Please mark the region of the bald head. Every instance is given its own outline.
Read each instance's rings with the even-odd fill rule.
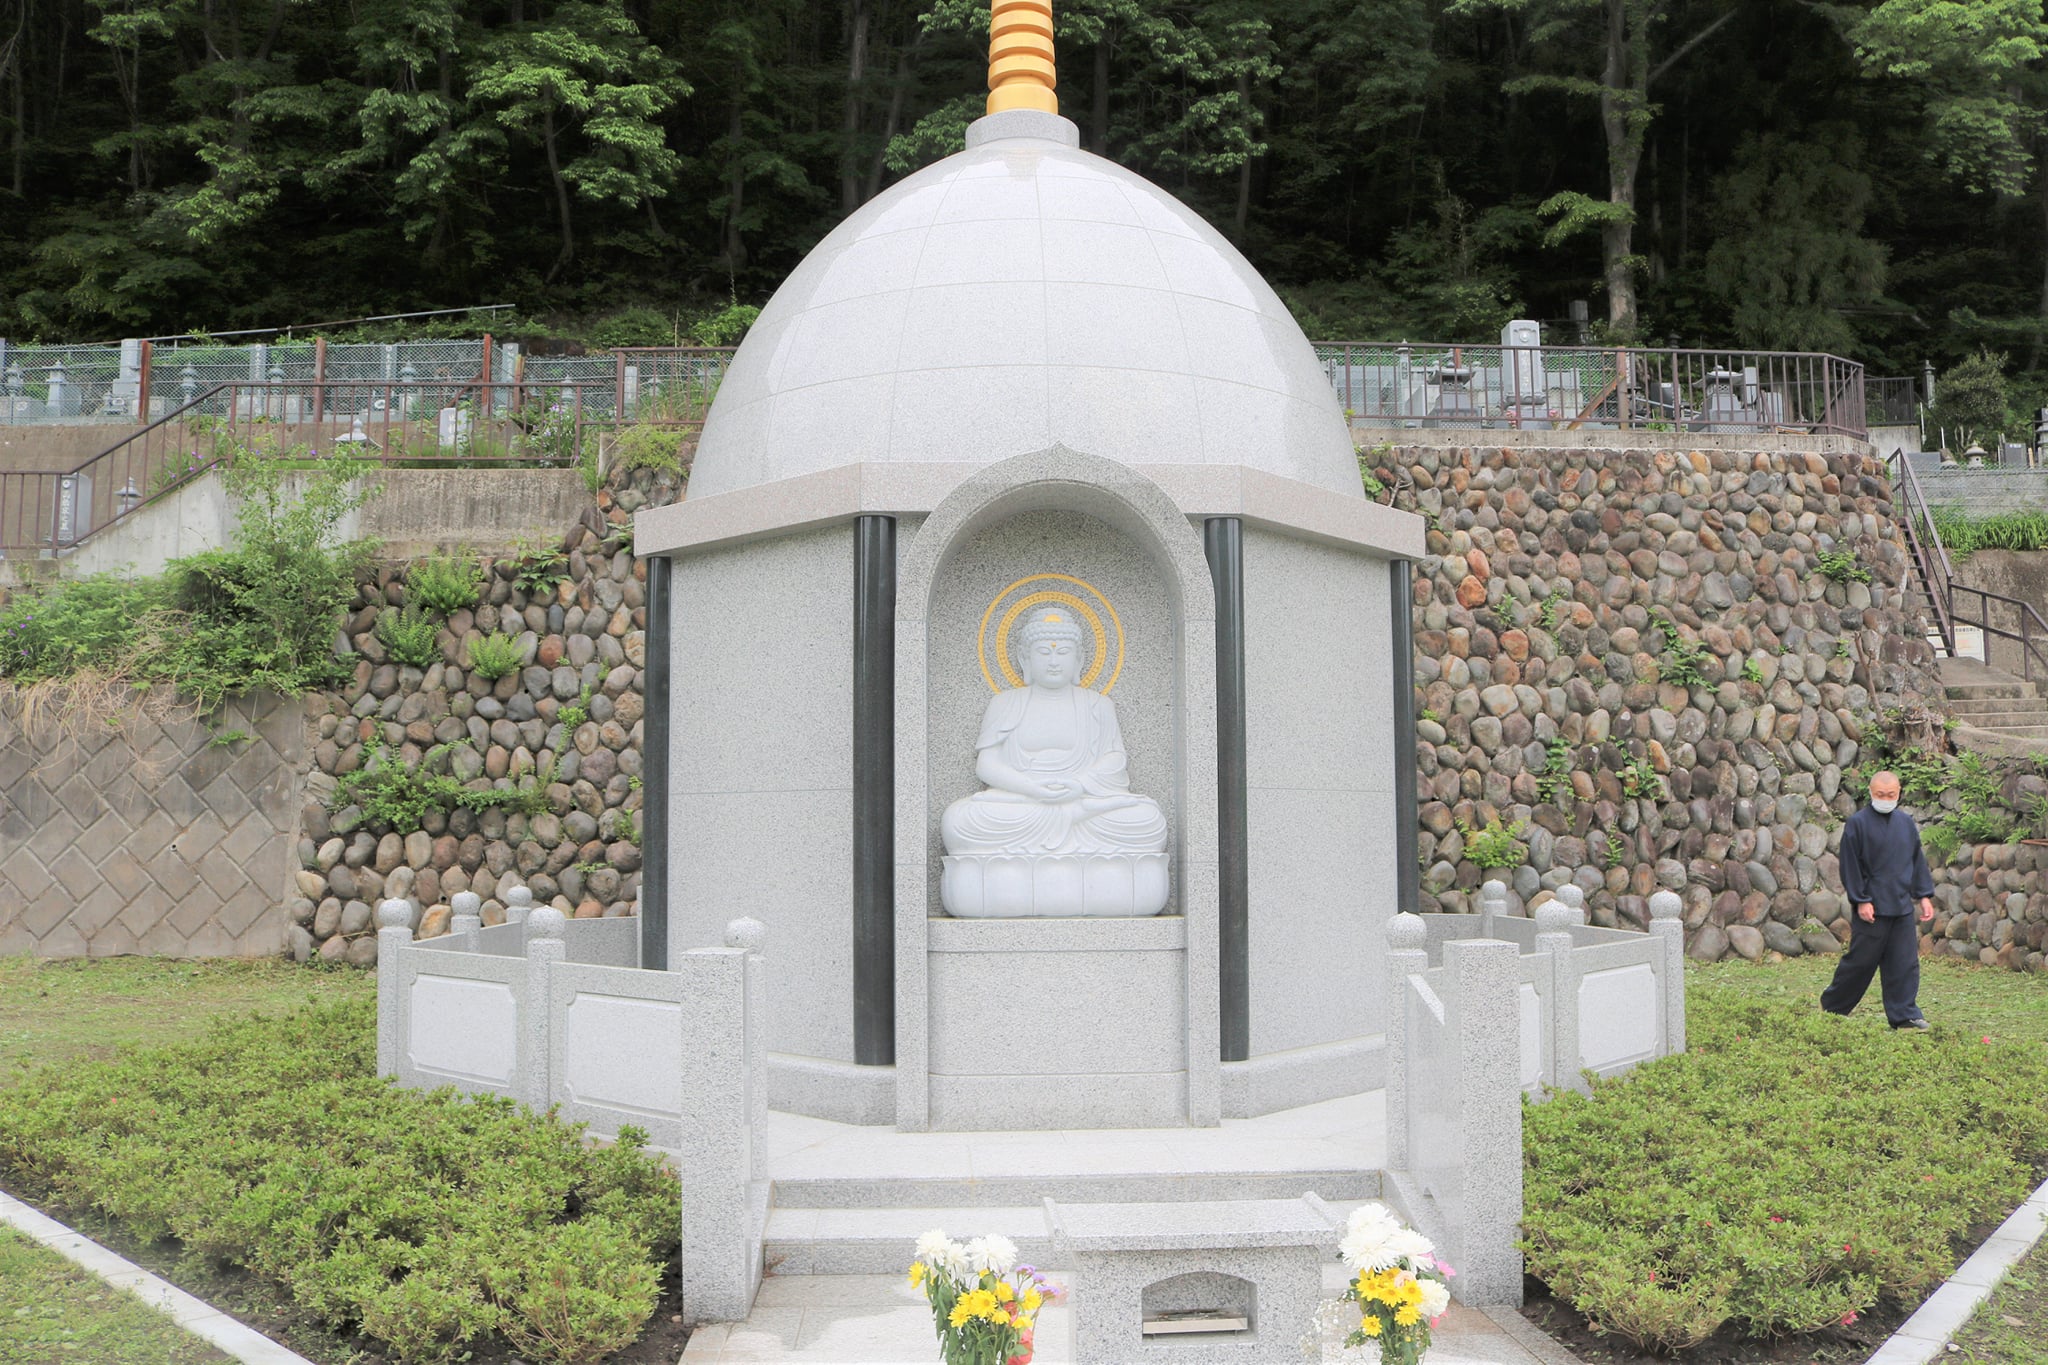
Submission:
[[[1872,803],[1878,805],[1881,810],[1888,811],[1896,806],[1901,794],[1901,784],[1897,775],[1889,770],[1876,773],[1870,781],[1869,792]]]

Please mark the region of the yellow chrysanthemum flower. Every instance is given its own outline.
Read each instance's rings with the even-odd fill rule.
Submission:
[[[922,1285],[927,1271],[926,1265],[922,1261],[913,1263],[909,1269],[908,1276],[909,1283],[914,1286]]]
[[[1035,1319],[1030,1313],[1019,1313],[1014,1320],[1015,1325],[1022,1331],[1031,1331],[1034,1325]]]
[[[1034,1287],[1026,1290],[1022,1299],[1022,1305],[1027,1312],[1035,1313],[1043,1303],[1043,1295]]]
[[[974,1316],[970,1306],[964,1298],[956,1302],[949,1315],[949,1324],[956,1328],[963,1326]]]
[[[1000,1301],[1007,1304],[1015,1301],[1015,1292],[1012,1286],[1006,1281],[998,1281],[993,1290]]]
[[[1363,1318],[1361,1325],[1361,1329],[1368,1338],[1376,1338],[1380,1336],[1382,1331],[1382,1325],[1379,1317],[1370,1315]]]
[[[999,1326],[1007,1326],[1011,1320],[1009,1313],[1003,1309],[997,1308],[990,1313],[990,1321]]]
[[[1395,1315],[1396,1323],[1403,1326],[1413,1326],[1420,1322],[1420,1310],[1413,1305],[1400,1308]]]

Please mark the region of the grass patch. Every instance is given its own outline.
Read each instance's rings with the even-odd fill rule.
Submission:
[[[1659,1352],[1684,1350],[1725,1332],[1761,1339],[1826,1330],[1886,1304],[1911,1304],[1952,1271],[1971,1229],[1999,1220],[2030,1191],[2048,1142],[2048,981],[1942,961],[1925,962],[1921,1003],[1935,1028],[1926,1035],[1893,1035],[1871,1000],[1849,1019],[1820,1014],[1816,999],[1833,963],[1796,961],[1780,965],[1727,964],[1695,969],[1688,982],[1688,1053],[1639,1068],[1624,1080],[1597,1085],[1590,1097],[1567,1095],[1528,1110],[1525,1128],[1525,1239],[1529,1270],[1604,1333]]]
[[[115,1220],[133,1239],[179,1241],[187,1255],[246,1270],[282,1286],[298,1306],[336,1328],[359,1327],[405,1362],[458,1359],[471,1343],[508,1339],[528,1360],[584,1365],[632,1343],[653,1310],[662,1263],[674,1255],[678,1220],[676,1187],[626,1130],[615,1148],[587,1149],[577,1128],[523,1111],[511,1101],[396,1089],[374,1075],[375,997],[367,992],[277,1018],[217,1020],[200,1040],[98,1062],[41,1070],[31,1082],[0,1091],[0,1175],[28,1197]]]
[[[259,1011],[281,1012],[303,1004],[375,998],[375,976],[355,969],[315,969],[275,960],[189,960],[133,957],[58,962],[17,956],[0,958],[0,1090],[18,1084],[40,1066],[104,1061],[169,1038],[192,1037],[214,1020]]]
[[[0,1362],[76,1361],[93,1365],[213,1365],[231,1358],[180,1328],[166,1316],[11,1229],[0,1229]]]
[[[1957,1349],[1941,1357],[1958,1365],[2048,1365],[2048,1238],[2044,1238],[2013,1268],[2006,1279],[1952,1342]]]

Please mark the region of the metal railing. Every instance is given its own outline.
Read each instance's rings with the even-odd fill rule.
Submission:
[[[2048,680],[2048,623],[2031,603],[1955,581],[1954,567],[1940,536],[1939,525],[1910,462],[1902,452],[1890,458],[1898,522],[1904,533],[1910,562],[1928,596],[1936,618],[1934,624],[1946,655],[1958,657],[1958,629],[1975,628],[1983,637],[1987,664],[1993,664],[1994,641],[2005,641],[2016,659],[2020,676],[2027,681]],[[1973,606],[1968,611],[1959,604],[1966,597]]]
[[[589,454],[597,433],[633,420],[619,408],[614,383],[551,382],[545,385],[471,379],[430,383],[330,382],[243,382],[216,384],[164,416],[68,469],[0,473],[0,553],[60,553],[163,498],[239,451],[310,462],[347,451],[381,465],[566,467]]]
[[[1317,343],[1318,358],[1353,421],[1419,428],[1455,427],[1716,433],[1783,432],[1867,437],[1863,366],[1826,354],[1632,348],[1520,347],[1410,343]]]
[[[1908,377],[1867,377],[1865,381],[1867,425],[1871,427],[1884,426],[1918,426],[1922,381]]]

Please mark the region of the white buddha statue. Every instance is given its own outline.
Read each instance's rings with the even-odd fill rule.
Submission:
[[[1167,904],[1167,823],[1157,801],[1130,791],[1127,760],[1112,701],[1075,683],[1082,669],[1082,630],[1071,614],[1055,607],[1032,613],[1014,634],[1015,659],[1027,685],[998,693],[988,704],[977,743],[976,774],[987,787],[948,806],[940,828],[946,854],[940,894],[949,913],[970,917],[1021,916],[1152,915]]]

